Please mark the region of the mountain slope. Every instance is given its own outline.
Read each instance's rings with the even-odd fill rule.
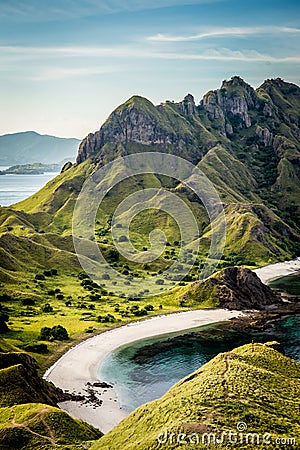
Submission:
[[[17,133],[4,135],[0,136],[0,165],[8,165],[10,166],[20,164],[36,163],[37,162],[46,164],[59,163],[66,159],[74,160],[80,140],[73,138],[59,138],[54,136],[42,135],[32,131],[31,131]]]
[[[227,238],[222,265],[239,264],[260,265],[297,256],[300,251],[300,191],[299,96],[299,87],[280,79],[266,80],[256,91],[239,77],[234,77],[228,81],[224,81],[220,89],[208,92],[197,106],[192,95],[187,95],[181,103],[166,102],[156,107],[148,100],[138,96],[134,96],[114,111],[98,132],[88,135],[80,145],[76,164],[70,166],[37,193],[9,209],[1,209],[1,240],[6,270],[23,270],[26,248],[33,248],[28,256],[32,266],[44,266],[48,254],[55,252],[62,256],[61,250],[70,252],[62,258],[49,258],[49,263],[65,259],[70,267],[79,270],[71,241],[72,215],[76,199],[86,179],[100,167],[118,157],[134,153],[151,151],[172,153],[186,158],[201,169],[213,183],[223,203],[227,222]],[[97,216],[96,237],[99,244],[108,251],[114,247],[108,224],[117,205],[130,194],[142,188],[165,187],[181,196],[195,215],[201,233],[199,262],[205,258],[210,245],[211,231],[207,214],[201,202],[180,182],[153,175],[146,174],[116,186],[104,200]],[[155,227],[163,228],[171,245],[178,239],[176,228],[161,211],[158,216],[142,214],[131,225],[132,243],[141,249],[148,246],[148,232]],[[163,269],[171,262],[163,254],[154,270]],[[22,249],[23,253],[13,252],[12,247]],[[2,276],[6,278],[12,274],[7,272]],[[120,171],[125,170],[120,160]]]
[[[107,450],[113,448],[149,450],[160,448],[175,449],[184,444],[184,448],[193,449],[199,438],[198,448],[204,449],[218,442],[218,448],[228,448],[238,441],[238,448],[255,449],[263,444],[263,435],[268,440],[269,448],[276,448],[275,439],[286,438],[297,440],[299,436],[300,390],[300,364],[286,357],[272,348],[276,343],[245,345],[227,353],[221,353],[198,370],[175,385],[161,398],[139,407],[110,432],[92,446],[92,450]]]

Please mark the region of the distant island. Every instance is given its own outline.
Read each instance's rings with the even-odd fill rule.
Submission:
[[[60,172],[63,163],[59,164],[53,163],[53,164],[31,163],[33,164],[16,165],[12,166],[5,170],[1,171],[0,170],[0,175],[14,174],[19,175],[38,175],[43,174],[46,172]]]
[[[10,166],[22,164],[33,164],[37,162],[44,164],[59,164],[62,160],[66,161],[67,160],[74,161],[81,140],[74,138],[64,138],[47,135],[42,135],[33,131],[25,131],[27,132],[22,132],[7,134],[0,136],[0,166]]]

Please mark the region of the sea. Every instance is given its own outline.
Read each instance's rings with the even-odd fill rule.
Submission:
[[[0,206],[9,206],[15,203],[22,201],[36,192],[44,186],[48,182],[53,178],[59,174],[55,172],[49,172],[41,175],[24,175],[14,174],[0,175]],[[0,166],[0,171],[6,170],[9,166]]]
[[[191,330],[185,334],[183,339],[178,339],[178,335],[183,333],[176,333],[172,335],[166,335],[136,342],[119,348],[108,356],[99,368],[98,375],[100,379],[114,385],[122,409],[129,413],[142,404],[161,397],[171,387],[181,379],[193,372],[221,352],[229,351],[238,346],[251,343],[252,339],[256,342],[264,342],[276,340],[281,343],[286,355],[300,362],[300,316],[296,315],[273,323],[267,330],[259,332],[255,331],[251,334],[226,328],[221,328],[219,324],[208,325],[196,330]],[[287,285],[299,286],[300,274],[287,277],[287,282],[281,277],[280,287],[281,291]],[[297,295],[300,295],[300,288],[298,287]],[[200,330],[200,333],[193,333]]]
[[[180,380],[197,369],[219,353],[229,351],[235,347],[248,343],[253,339],[257,342],[264,342],[277,339],[283,346],[285,354],[300,362],[300,316],[286,318],[275,323],[272,328],[260,333],[255,332],[251,335],[224,329],[218,330],[219,324],[208,325],[198,330],[194,329],[184,334],[184,339],[177,339],[182,333],[175,333],[144,340],[119,348],[108,356],[99,369],[99,378],[109,383],[113,384],[123,410],[130,412],[142,404],[160,397],[172,386]],[[19,175],[13,174],[0,176],[0,206],[9,206],[23,200],[36,192],[58,174],[52,172],[41,175]],[[272,287],[286,292],[290,295],[300,295],[300,274],[279,279],[272,282]],[[208,340],[196,338],[195,331],[205,331]],[[0,166],[0,170],[6,170],[8,166]],[[156,351],[146,351],[152,348]]]

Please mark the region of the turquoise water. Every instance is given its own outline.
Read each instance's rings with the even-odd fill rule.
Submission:
[[[122,407],[125,411],[130,412],[142,404],[160,397],[173,385],[181,379],[200,367],[220,352],[228,351],[240,345],[250,343],[253,339],[257,342],[266,342],[272,340],[278,340],[283,346],[285,354],[300,362],[300,316],[287,318],[274,324],[267,330],[263,332],[244,333],[240,331],[230,330],[219,324],[202,327],[197,333],[193,330],[184,335],[184,339],[178,337],[179,333],[171,335],[158,337],[137,342],[118,349],[107,358],[99,369],[99,378],[114,385]]]
[[[51,172],[40,175],[14,175],[16,174],[2,175],[0,177],[0,206],[8,206],[15,203],[25,199],[33,194],[43,187],[45,184],[57,175],[57,173]],[[0,170],[5,170],[6,167],[1,166]]]

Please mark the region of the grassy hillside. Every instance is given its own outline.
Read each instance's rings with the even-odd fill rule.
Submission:
[[[300,389],[300,364],[286,357],[272,348],[272,344],[261,344],[245,345],[227,353],[220,354],[191,375],[182,380],[169,390],[162,398],[139,407],[110,432],[92,446],[92,450],[128,449],[152,450],[160,448],[176,449],[186,441],[184,448],[190,449],[194,448],[198,438],[197,448],[203,449],[214,443],[213,439],[221,440],[222,432],[224,441],[219,443],[218,448],[228,448],[234,445],[234,439],[238,439],[237,448],[254,449],[260,448],[264,434],[270,444],[261,448],[282,448],[274,443],[276,439],[299,439]],[[229,432],[239,434],[232,434],[230,443]],[[159,435],[162,443],[157,442]],[[292,448],[298,448],[295,444]]]
[[[18,450],[37,449],[44,450],[60,448],[64,450],[73,450],[86,449],[88,442],[96,439],[102,436],[100,432],[82,421],[76,420],[72,418],[66,413],[59,409],[48,405],[36,403],[20,404],[10,408],[0,408],[0,445],[2,450]]]
[[[86,238],[79,238],[90,248],[88,257],[91,262],[95,252],[91,244],[95,240],[107,260],[118,272],[127,277],[125,287],[116,296],[106,279],[94,283],[83,273],[73,247],[72,230],[72,217],[75,203],[84,183],[98,168],[120,156],[151,151],[172,153],[187,158],[200,168],[213,183],[221,198],[226,218],[226,244],[218,269],[239,265],[251,268],[299,256],[300,251],[299,204],[300,185],[299,158],[300,152],[296,125],[299,106],[299,88],[280,79],[268,80],[256,90],[237,77],[233,77],[217,90],[208,92],[197,106],[191,94],[180,103],[166,102],[158,106],[139,96],[134,96],[114,111],[97,133],[88,135],[81,143],[76,165],[70,166],[38,192],[22,202],[0,210],[0,311],[4,322],[3,335],[9,345],[24,348],[29,344],[39,342],[41,329],[46,323],[50,328],[59,324],[66,328],[70,337],[70,342],[46,342],[50,354],[38,354],[39,361],[46,365],[55,352],[90,334],[144,316],[175,311],[184,307],[214,307],[220,302],[205,286],[195,300],[192,294],[211,244],[212,230],[218,231],[222,225],[218,219],[209,225],[208,215],[202,203],[185,184],[173,178],[148,173],[125,180],[115,186],[105,197],[97,214],[95,227]],[[192,212],[199,229],[199,251],[195,263],[180,284],[169,292],[147,299],[143,278],[154,279],[173,264],[179,254],[181,237],[177,222],[162,210],[159,195],[154,195],[150,208],[136,215],[130,225],[129,235],[132,243],[139,251],[148,251],[150,247],[149,233],[157,228],[164,232],[167,240],[165,249],[157,259],[148,264],[142,264],[126,259],[116,251],[111,233],[111,219],[118,205],[134,192],[148,188],[167,189],[182,199]],[[125,173],[126,168],[120,159],[107,184],[112,187],[116,176]],[[124,222],[128,222],[134,206],[130,206],[122,215]],[[185,255],[187,261],[193,251],[192,244]],[[136,288],[128,299],[128,285]],[[189,301],[182,301],[187,292]],[[87,213],[90,205],[84,205]]]

